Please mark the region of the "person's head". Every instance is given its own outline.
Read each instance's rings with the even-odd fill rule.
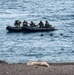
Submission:
[[[40,22],[42,22],[41,19]]]
[[[47,19],[45,22],[48,23]]]
[[[18,20],[15,20],[15,24],[16,23],[20,24],[22,22]]]
[[[33,21],[30,22],[33,23]]]
[[[40,19],[40,23],[44,23],[41,21]]]
[[[22,22],[27,23],[27,21],[25,20]]]

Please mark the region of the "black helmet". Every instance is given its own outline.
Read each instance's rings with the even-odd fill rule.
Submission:
[[[14,21],[17,23],[21,23],[21,21],[17,20]]]

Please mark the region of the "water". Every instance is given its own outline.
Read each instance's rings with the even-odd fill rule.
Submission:
[[[22,62],[22,63],[30,61],[40,61],[55,62],[74,62],[74,0],[51,0],[32,0],[0,0],[0,60],[4,60],[10,63],[15,63]],[[34,33],[7,33],[9,32],[5,29],[8,25],[12,26],[13,25],[15,20],[17,20],[18,19],[23,22],[23,20],[27,20],[30,24],[30,21],[34,21],[37,25],[40,20],[42,20],[44,23],[47,19],[54,27],[58,29],[57,31],[49,32],[43,32],[44,36],[40,36],[41,33],[42,35],[42,32]],[[49,36],[50,33],[53,33],[53,36]],[[60,35],[60,33],[63,33],[63,36]]]

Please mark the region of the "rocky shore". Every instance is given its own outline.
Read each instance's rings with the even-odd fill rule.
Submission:
[[[74,63],[73,62],[71,63],[49,63],[49,66],[48,63],[44,62],[44,65],[43,62],[37,62],[39,63],[35,62],[34,61],[34,65],[32,61],[32,66],[31,63],[24,63],[10,64],[6,63],[8,62],[0,61],[0,75],[74,75]],[[48,66],[45,66],[46,63]]]

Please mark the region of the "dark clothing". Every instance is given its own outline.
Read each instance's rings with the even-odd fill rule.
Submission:
[[[17,20],[16,20],[14,24],[16,28],[17,27],[20,27],[21,21]]]
[[[18,23],[14,23],[15,28],[16,27],[20,27],[20,24]]]
[[[28,23],[27,22],[23,22],[23,26],[28,26]]]
[[[43,22],[41,22],[38,24],[40,28],[43,28],[44,26]]]
[[[51,26],[48,21],[46,21],[45,26],[45,28],[50,28]]]
[[[31,22],[30,26],[32,27],[37,25],[34,24],[36,23]]]
[[[45,28],[50,28],[51,26],[52,25],[46,24],[45,23]]]

